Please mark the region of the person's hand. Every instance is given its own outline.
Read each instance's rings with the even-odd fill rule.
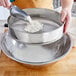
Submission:
[[[8,8],[11,6],[11,2],[8,0],[0,0],[0,6],[2,6]]]
[[[71,15],[71,9],[67,8],[63,8],[65,9],[62,9],[61,14],[61,21],[65,23],[64,26],[64,33],[66,33],[69,25],[70,25]]]

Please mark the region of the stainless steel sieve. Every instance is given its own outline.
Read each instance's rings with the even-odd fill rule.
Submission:
[[[25,22],[22,20],[16,18],[12,16],[11,15],[8,19],[9,30],[9,34],[16,40],[21,42],[30,43],[51,43],[56,41],[60,39],[63,35],[63,33],[64,23],[62,23],[60,17],[61,19],[61,17],[60,13],[57,12],[52,10],[41,8],[31,8],[27,9],[24,9],[25,12],[29,15],[30,15],[33,20],[35,20],[39,21],[44,25],[43,29],[38,32],[34,33],[30,33],[23,30],[21,30],[25,27],[23,26],[26,26],[26,22]]]

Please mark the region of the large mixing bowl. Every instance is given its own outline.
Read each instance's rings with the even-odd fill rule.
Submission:
[[[70,39],[69,35],[65,34],[67,35],[65,35],[59,40],[51,44],[38,45],[26,44],[19,42],[16,41],[7,33],[5,34],[4,35],[1,42],[2,48],[3,51],[5,55],[14,60],[21,63],[34,66],[42,66],[47,64],[51,64],[61,59],[67,55],[70,51],[72,47],[71,39]]]
[[[24,31],[25,25],[26,27],[26,22],[22,20],[16,18],[12,16],[11,16],[8,18],[9,32],[13,38],[19,41],[29,43],[46,43],[50,42],[51,43],[56,41],[60,39],[63,35],[64,22],[63,24],[61,21],[61,15],[57,12],[52,10],[40,8],[30,8],[28,9],[24,9],[25,12],[29,14],[27,15],[30,15],[33,20],[36,20],[40,22],[44,25],[42,30],[40,30],[40,31],[35,33],[31,33]]]

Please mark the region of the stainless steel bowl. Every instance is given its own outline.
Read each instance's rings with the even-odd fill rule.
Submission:
[[[70,51],[72,47],[71,39],[70,39],[69,35],[65,35],[59,40],[51,44],[36,45],[33,45],[29,44],[31,45],[21,43],[14,40],[10,35],[6,34],[5,34],[2,39],[1,45],[2,43],[2,49],[5,54],[6,55],[10,58],[16,61],[24,64],[36,66],[40,66],[51,63],[55,62],[59,60],[65,56]],[[27,53],[23,53],[25,54],[25,58],[27,59],[23,59],[19,57],[23,55],[16,56],[15,53],[18,54],[16,52],[18,51],[18,53],[25,51]],[[28,57],[27,54],[30,54]]]
[[[61,16],[58,12],[52,10],[40,8],[31,8],[27,9],[24,9],[25,12],[29,14],[27,15],[30,15],[33,20],[37,20],[44,24],[44,25],[43,29],[38,32],[34,33],[30,33],[23,30],[20,30],[24,28],[25,25],[26,27],[26,22],[25,22],[22,20],[20,20],[16,18],[11,16],[8,18],[9,32],[13,38],[17,40],[18,41],[29,43],[51,43],[56,41],[60,39],[63,35],[63,33],[64,23],[62,23],[60,17],[61,19],[60,15]],[[17,27],[19,28],[21,29],[17,29]],[[19,27],[20,25],[21,27],[22,28]]]

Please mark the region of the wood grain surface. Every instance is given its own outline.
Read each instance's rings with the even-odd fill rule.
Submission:
[[[2,54],[0,58],[0,76],[76,76],[76,48],[73,48],[69,54],[65,57],[59,61],[53,64],[49,64],[48,66],[36,69],[28,67],[25,66],[17,62],[12,60],[6,56],[2,53]]]

